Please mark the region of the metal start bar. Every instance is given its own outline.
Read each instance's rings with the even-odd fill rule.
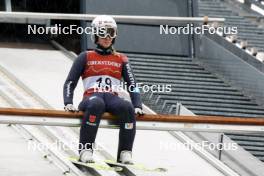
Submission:
[[[164,24],[171,25],[187,23],[205,23],[214,22],[223,23],[225,20],[225,18],[211,18],[207,16],[203,17],[185,17],[155,16],[139,16],[117,15],[111,15],[117,22],[122,23],[139,24],[160,25]],[[73,14],[51,13],[45,13],[23,12],[12,12],[0,11],[0,21],[8,21],[8,19],[21,19],[26,20],[26,21],[35,19],[44,20],[56,19],[67,20],[81,20],[92,21],[98,14]]]
[[[148,130],[171,131],[197,131],[220,132],[264,132],[264,118],[247,118],[233,117],[211,116],[188,116],[166,115],[159,115],[147,114],[143,116],[137,116],[137,129]],[[33,109],[4,108],[3,108],[0,108],[0,123],[5,124],[20,124],[35,125],[58,126],[80,126],[83,114],[82,112],[74,113],[57,110]],[[106,113],[102,116],[102,120],[99,127],[108,128],[118,128],[115,117],[108,113]]]

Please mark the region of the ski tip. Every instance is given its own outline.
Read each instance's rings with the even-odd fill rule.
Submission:
[[[119,172],[123,171],[123,168],[119,166],[115,166],[111,167],[107,165],[100,163],[96,162],[92,163],[86,163],[79,161],[79,159],[75,157],[69,157],[69,160],[73,163],[78,165],[81,166],[85,167],[99,170],[112,171]]]
[[[119,172],[123,171],[123,168],[118,166],[113,166],[115,167],[111,167],[115,170],[113,171]]]
[[[165,168],[156,168],[155,171],[160,172],[167,172],[169,170]]]

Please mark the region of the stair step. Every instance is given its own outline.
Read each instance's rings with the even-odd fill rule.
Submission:
[[[218,7],[220,6],[216,7],[218,6],[201,6],[203,7],[199,6],[198,9],[198,11],[203,13],[208,12],[215,12],[213,11],[217,12],[222,13],[220,12],[224,13],[228,13],[230,14],[234,13],[232,11],[227,9],[223,7]]]
[[[250,44],[248,44],[248,47],[254,47],[260,49],[262,48],[263,50],[264,46],[264,45]]]
[[[158,75],[162,76],[163,75],[168,76],[166,75],[173,76],[178,76],[191,77],[208,78],[216,79],[218,78],[210,74],[204,74],[183,72],[169,72],[153,70],[141,70],[135,69],[133,68],[134,73],[137,74],[143,74]]]
[[[182,61],[174,60],[169,60],[153,59],[148,59],[136,58],[132,58],[132,57],[129,59],[133,64],[134,62],[137,63],[143,62],[141,63],[147,62],[151,62],[151,64],[155,63],[170,64],[174,64],[189,65],[193,65],[197,66],[198,65],[194,63],[189,61],[184,61],[180,60]]]
[[[264,137],[264,134],[260,133],[256,133],[244,134],[238,133],[240,134],[232,133],[225,133],[232,136],[236,136],[240,137],[238,136],[252,137]]]
[[[186,105],[186,107],[192,111],[195,110],[210,111],[219,112],[223,112],[238,113],[253,114],[264,115],[264,111],[256,110],[251,110],[237,109],[232,107],[228,108],[211,107],[202,107],[198,106]]]
[[[189,73],[206,74],[211,74],[211,73],[205,70],[190,69],[186,68],[180,68],[174,69],[176,68],[159,67],[154,67],[147,65],[149,66],[137,66],[139,65],[135,66],[132,61],[131,63],[133,70],[140,70],[138,71],[145,70],[153,70],[160,71],[169,72],[182,73],[186,72]]]
[[[208,1],[201,1],[197,4],[200,6],[207,6],[212,7],[210,6],[220,7],[224,7],[218,2],[213,1],[215,2],[210,1],[212,2]]]
[[[256,146],[243,146],[246,150],[250,151],[254,151],[263,152],[264,154],[264,147]]]
[[[209,18],[210,17],[223,18],[233,20],[243,20],[244,18],[240,16],[228,15],[222,15],[210,14]],[[199,12],[199,16],[203,16],[201,17],[206,16],[206,14],[200,13]]]
[[[242,96],[229,95],[225,95],[211,94],[204,93],[192,92],[194,93],[189,92],[185,93],[187,92],[180,92],[175,91],[171,92],[160,92],[159,95],[174,96],[180,96],[191,97],[208,98],[213,98],[229,100],[235,100],[250,101],[250,99],[246,97]]]
[[[186,87],[187,88],[196,87],[200,89],[217,90],[223,90],[238,91],[234,88],[229,86],[230,85],[217,83],[207,82],[196,82],[188,81],[178,80],[174,80],[170,81],[162,79],[152,79],[150,78],[148,79],[140,77],[137,77],[138,82],[143,82],[141,83],[149,85],[164,84],[168,84],[172,86],[177,86],[178,88],[182,88]]]
[[[219,3],[216,2],[212,3],[208,2],[210,3],[202,1],[201,1],[198,2],[198,7],[203,6],[201,7],[207,6],[212,7],[210,6],[221,7],[225,7],[223,6]]]
[[[250,151],[250,153],[257,157],[262,156],[260,157],[264,157],[264,152],[262,151]]]
[[[263,137],[259,137],[251,136],[250,135],[246,136],[247,135],[244,136],[240,135],[242,136],[232,135],[227,135],[231,138],[234,139],[241,141],[245,141],[256,142],[264,142],[264,138]]]
[[[174,68],[175,69],[179,68],[190,69],[204,70],[205,69],[196,65],[184,65],[174,64],[176,65],[161,63],[151,63],[151,66],[152,68],[157,67]],[[134,66],[150,66],[150,64],[145,62],[146,63],[142,62],[135,62],[135,61],[131,63]]]
[[[263,42],[264,39],[243,39],[249,42],[248,43],[252,44],[263,45],[264,45],[264,40]]]
[[[257,40],[262,41],[264,40],[264,37],[258,36],[259,35],[253,36],[252,36],[249,38],[248,36],[244,36],[238,35],[238,39],[243,40],[245,40],[249,42],[254,41],[259,41]]]
[[[199,102],[185,101],[181,101],[181,103],[185,106],[199,106],[207,108],[208,107],[226,108],[230,107],[235,108],[239,108],[247,110],[264,110],[263,108],[257,107],[255,106],[257,105],[244,105],[236,104],[220,103],[213,103]]]
[[[264,43],[251,42],[247,42],[249,43],[248,46],[253,46],[264,47]]]
[[[168,79],[166,80],[170,79],[170,81],[175,82],[173,81],[184,80],[189,81],[204,82],[217,83],[221,83],[223,84],[224,82],[222,80],[209,78],[190,77],[177,76],[165,75],[153,75],[141,73],[137,73],[136,76],[142,78],[149,79],[153,78],[160,79]]]
[[[169,56],[158,55],[140,54],[136,54],[126,53],[126,55],[130,58],[135,58],[150,59],[155,59],[170,60],[187,61],[191,62],[192,60],[192,58],[186,57]]]
[[[263,30],[258,28],[256,29],[252,29],[242,28],[238,28],[238,33],[253,33],[264,34],[264,31]]]
[[[215,90],[226,91],[237,92],[237,89],[236,89],[225,84],[226,85],[211,85],[213,86],[207,85],[191,84],[186,83],[188,82],[182,82],[182,84],[179,83],[181,82],[174,84],[170,84],[173,86],[171,87],[184,88],[188,88],[192,89],[191,88],[195,89],[195,88],[203,90]]]
[[[189,97],[175,96],[161,95],[161,98],[164,100],[172,100],[176,102],[186,101],[201,102],[205,102],[210,103],[208,102],[221,103],[238,104],[249,105],[253,105],[255,104],[249,101],[239,100],[217,99],[219,98],[205,98],[193,97]]]
[[[253,31],[253,32],[258,31],[258,32],[262,32],[264,31],[256,26],[255,26],[251,25],[253,26],[249,25],[251,26],[247,25],[249,26],[241,25],[236,25],[237,29],[238,29],[238,33],[244,30]],[[225,26],[231,27],[235,26],[233,25],[227,25]]]
[[[207,10],[215,11],[213,10],[227,12],[232,12],[232,11],[222,6],[210,6],[204,5],[206,6],[201,6],[199,5],[198,7],[199,11],[209,11]]]
[[[243,26],[248,27],[256,27],[257,29],[257,25],[247,22],[239,20],[232,20],[226,19],[225,24],[224,22],[225,26],[242,26],[245,27]]]
[[[201,93],[210,94],[225,95],[243,96],[244,96],[241,92],[227,91],[229,90],[224,91],[218,90],[213,90],[201,89],[193,87],[193,89],[189,88],[178,88],[176,85],[175,87],[173,86],[172,88],[174,92],[182,92],[189,93],[187,92],[194,93]]]
[[[251,37],[256,38],[260,37],[258,38],[263,38],[264,36],[260,34],[254,33],[246,33],[248,34],[242,33],[238,33],[238,36],[241,37],[246,37],[251,38]]]
[[[250,114],[238,113],[234,113],[218,112],[203,111],[201,110],[202,111],[195,110],[191,111],[197,115],[202,115],[217,116],[221,116],[236,117],[247,117],[245,118],[252,117],[252,118],[259,117],[263,117],[263,115]]]
[[[222,15],[222,14],[231,15],[235,15],[235,13],[230,10],[229,10],[225,8],[211,7],[199,7],[198,10],[199,13],[204,13],[202,14],[208,13],[212,13],[212,15],[215,11],[215,14]]]
[[[226,21],[230,21],[237,22],[245,23],[246,25],[246,23],[253,24],[251,20],[249,20],[242,16],[230,16],[230,18],[226,18]]]
[[[211,10],[212,11],[213,10],[221,12],[230,12],[230,13],[233,11],[228,10],[224,7],[214,6],[199,6],[198,9],[199,13],[200,12]]]
[[[234,15],[234,13],[227,12],[213,11],[199,11],[199,14],[203,14],[201,15],[206,16],[218,15],[219,17],[223,16]]]
[[[264,157],[262,157],[258,156],[260,157],[256,157],[263,162],[264,162]]]
[[[236,140],[236,141],[240,146],[245,147],[243,146],[254,147],[259,147],[263,149],[264,149],[264,142],[258,142],[246,141],[242,141]]]
[[[249,152],[254,151],[263,152],[264,154],[264,147],[252,146],[247,146],[243,145],[245,146],[241,146],[248,151],[251,151]]]

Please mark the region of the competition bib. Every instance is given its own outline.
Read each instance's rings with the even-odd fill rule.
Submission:
[[[83,81],[84,89],[85,91],[89,89],[98,89],[103,91],[106,90],[116,90],[121,85],[121,81],[117,79],[107,75],[101,75],[99,76],[92,76],[84,79]]]

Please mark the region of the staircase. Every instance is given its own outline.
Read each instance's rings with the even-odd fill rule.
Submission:
[[[136,76],[137,82],[141,82],[144,85],[164,85],[166,84],[171,85],[172,91],[170,92],[161,92],[157,93],[145,92],[145,93],[141,90],[143,102],[158,113],[169,114],[174,114],[176,110],[175,106],[178,101],[190,110],[197,115],[235,116],[244,117],[264,117],[264,108],[259,106],[251,99],[235,88],[231,86],[224,80],[209,72],[195,62],[191,58],[170,56],[147,55],[127,54],[131,63],[134,72]],[[250,135],[227,134],[228,136],[253,154],[261,160],[264,161],[264,135],[255,135],[254,138]]]
[[[247,41],[248,43],[248,47],[254,47],[258,48],[259,51],[264,51],[264,29],[259,27],[251,21],[241,16],[240,17],[238,13],[232,11],[230,4],[226,4],[224,1],[218,0],[198,0],[198,6],[199,16],[220,17],[222,17],[226,19],[225,26],[234,27],[238,27],[238,33],[237,35],[239,40]]]

